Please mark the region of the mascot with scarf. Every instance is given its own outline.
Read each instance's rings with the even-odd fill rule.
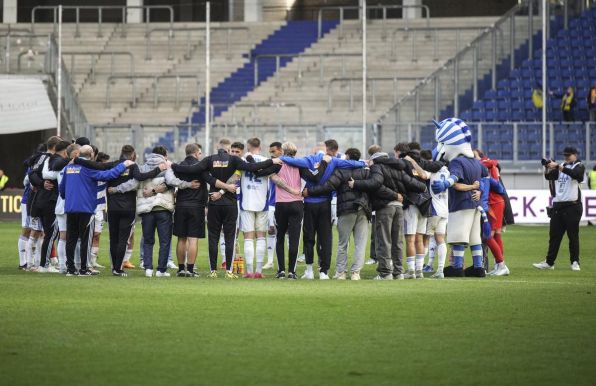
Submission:
[[[482,234],[484,230],[483,221],[486,217],[478,202],[472,198],[472,191],[461,191],[456,189],[456,184],[472,185],[483,178],[488,176],[488,171],[474,156],[471,146],[471,132],[465,122],[457,118],[449,118],[439,122],[433,121],[437,128],[436,133],[437,147],[433,151],[433,160],[447,161],[450,175],[447,179],[435,181],[430,188],[437,194],[449,189],[449,198],[448,203],[449,209],[447,231],[447,243],[452,246],[452,265],[444,269],[444,277],[485,277],[486,273],[483,264]],[[473,266],[463,270],[465,246],[470,246],[473,262]]]

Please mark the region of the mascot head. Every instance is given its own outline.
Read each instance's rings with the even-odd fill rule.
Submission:
[[[461,155],[470,158],[475,158],[471,146],[471,131],[465,122],[458,118],[447,118],[440,122],[432,121],[437,128],[436,135],[437,146],[433,151],[433,160],[445,160],[449,161]]]

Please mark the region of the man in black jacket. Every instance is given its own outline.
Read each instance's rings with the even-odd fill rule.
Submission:
[[[198,239],[205,239],[205,210],[208,199],[208,194],[206,181],[199,179],[200,185],[199,189],[188,189],[178,190],[175,203],[173,234],[178,238],[176,249],[179,269],[177,273],[177,277],[199,277],[198,273],[194,271],[194,265],[197,257]],[[193,165],[199,163],[202,153],[202,147],[198,144],[192,143],[187,145],[185,149],[186,157],[179,165]],[[195,177],[189,174],[182,173],[178,173],[177,177],[185,181],[192,181]]]
[[[229,154],[232,141],[223,137],[218,144],[218,152],[205,158],[197,164],[189,165],[172,164],[172,170],[176,173],[185,173],[192,176],[200,176],[210,184],[210,198],[208,214],[208,236],[210,267],[211,271],[210,277],[217,278],[217,259],[220,233],[223,228],[226,250],[226,279],[238,279],[238,276],[232,273],[232,263],[234,251],[234,241],[236,234],[236,223],[238,215],[238,209],[235,191],[220,189],[216,187],[217,180],[230,184],[235,182],[231,179],[234,175],[236,170],[242,170],[255,172],[275,164],[282,164],[281,160],[277,159],[254,163],[247,163],[240,158]],[[212,173],[205,176],[205,172]]]
[[[369,196],[366,192],[351,189],[347,183],[351,181],[368,180],[371,171],[367,168],[359,169],[336,169],[326,182],[322,185],[318,185],[303,191],[303,196],[323,196],[328,195],[333,191],[337,191],[337,209],[338,221],[337,226],[339,238],[337,251],[335,279],[345,280],[347,275],[347,267],[348,257],[347,252],[350,236],[353,232],[355,249],[351,271],[351,280],[360,280],[360,271],[364,263],[365,248],[368,236],[368,223],[371,217],[371,210]],[[392,200],[397,197],[397,193],[382,185],[376,195]],[[347,159],[358,161],[361,157],[360,150],[353,148],[348,148],[345,153]]]
[[[349,186],[355,190],[370,192],[371,196],[372,209],[376,211],[375,227],[376,231],[376,255],[379,263],[377,268],[378,276],[374,279],[381,280],[403,279],[402,254],[403,242],[402,238],[403,206],[404,197],[409,192],[426,192],[426,184],[417,180],[409,175],[406,171],[407,166],[403,160],[391,159],[384,153],[379,145],[372,145],[368,150],[372,163],[370,174],[368,180],[350,181]],[[383,186],[398,194],[393,197],[387,197],[380,189]],[[390,259],[394,260],[392,273]]]
[[[47,142],[47,152],[39,158],[29,175],[29,181],[37,189],[30,205],[30,212],[32,217],[38,217],[41,222],[44,232],[44,237],[41,250],[40,261],[38,272],[59,272],[53,267],[48,267],[53,243],[58,234],[55,225],[55,208],[58,196],[58,187],[55,181],[49,180],[43,178],[43,169],[48,167],[49,163],[53,163],[62,158],[61,156],[55,154],[55,146],[63,140],[59,137],[53,136]]]

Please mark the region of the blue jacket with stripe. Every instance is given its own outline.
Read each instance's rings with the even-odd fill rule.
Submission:
[[[120,163],[112,169],[106,171],[89,169],[81,165],[73,164],[68,165],[64,171],[64,175],[59,186],[60,195],[65,201],[65,213],[86,213],[90,214],[95,213],[98,201],[97,202],[98,181],[108,181],[116,178],[126,170],[124,163]]]

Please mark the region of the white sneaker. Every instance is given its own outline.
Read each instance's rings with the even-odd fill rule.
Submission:
[[[58,267],[59,263],[58,264],[58,259],[56,257],[52,257],[51,259],[50,257],[50,264],[55,267]]]
[[[431,278],[438,279],[444,279],[444,274],[442,270],[439,272],[440,271],[435,272],[432,276],[431,274]]]
[[[261,268],[264,269],[272,269],[274,267],[273,262],[268,262]]]
[[[143,260],[141,260],[139,266],[140,269],[144,269],[144,264]]]
[[[97,263],[96,259],[94,263],[93,262],[93,267],[96,268],[102,268],[102,269],[106,267],[102,265],[98,263]]]
[[[499,263],[497,268],[493,275],[496,276],[507,276],[511,273],[510,272],[508,268],[505,264],[504,262],[500,263]]]
[[[177,269],[179,267],[172,261],[168,261],[167,266],[167,268],[173,269]]]
[[[377,261],[373,259],[370,259],[366,261],[365,264],[368,265],[373,265],[377,264]]]
[[[39,266],[36,271],[36,272],[41,273],[49,273],[48,268],[43,267]]]
[[[322,280],[329,280],[329,276],[325,273],[324,272],[320,272],[319,275],[319,279]],[[345,278],[344,279],[345,281]]]
[[[153,275],[153,270],[151,269],[146,269],[145,272],[145,276],[148,277],[152,277]]]
[[[156,271],[156,277],[169,277],[171,276],[169,272],[164,272]]]
[[[361,280],[360,275],[360,273],[356,271],[354,272],[352,272],[351,276],[351,280]]]
[[[498,271],[500,264],[501,263],[495,263],[493,269],[485,274],[487,275],[485,276],[491,276],[496,275],[494,274]]]
[[[334,276],[333,275],[333,279],[340,280],[346,280],[346,272],[336,272]]]
[[[304,263],[305,261],[305,256],[306,255],[302,254],[297,258],[297,262],[300,263]]]
[[[408,270],[404,275],[404,279],[416,279],[417,275],[416,275],[415,271],[412,271]]]
[[[421,270],[416,270],[415,273],[416,279],[423,279],[424,277],[423,271]]]
[[[60,270],[57,268],[51,265],[47,268],[47,271],[45,272],[52,273],[60,273]]]
[[[393,278],[392,274],[390,274],[384,277],[380,275],[378,275],[374,278],[372,279],[375,280],[393,280]]]
[[[314,279],[314,275],[312,271],[306,270],[302,276],[301,275],[301,279],[305,279],[312,280]]]
[[[554,264],[553,266],[549,265],[546,261],[543,261],[539,263],[535,263],[532,265],[536,268],[546,270],[546,269],[550,270],[554,270]]]
[[[574,271],[579,271],[581,270],[580,267],[579,263],[576,261],[574,261],[571,265],[571,270]]]
[[[392,278],[395,280],[404,280],[405,278],[404,279],[404,274],[399,274],[395,276]]]

